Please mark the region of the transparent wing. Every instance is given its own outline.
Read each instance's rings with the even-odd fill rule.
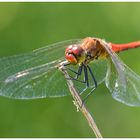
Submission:
[[[107,51],[109,54],[111,58],[112,59],[108,61],[108,70],[105,82],[106,82],[106,85],[112,94],[113,98],[118,101],[130,106],[140,106],[140,76],[139,76],[123,63],[119,58],[109,47],[105,42],[104,45],[104,46]],[[112,63],[113,61],[113,65]]]
[[[64,61],[64,55],[65,49],[68,45],[81,43],[81,39],[76,39],[74,40],[66,41],[47,46],[26,54],[24,54],[2,58],[0,60],[0,95],[3,96],[11,98],[20,99],[32,99],[36,98],[53,97],[59,97],[63,96],[68,95],[70,94],[67,86],[66,80],[62,74],[57,68],[56,65],[61,62]],[[90,65],[91,68],[98,84],[98,85],[102,82],[104,81],[106,74],[107,69],[107,65],[106,60],[94,60]],[[79,93],[85,88],[85,84],[75,81],[74,82],[75,86]],[[89,76],[89,81],[91,84],[91,89],[95,86],[92,79],[91,80],[91,76]],[[73,67],[77,72],[78,67],[79,66],[70,66]],[[82,75],[81,77],[82,81],[84,79],[84,75]]]
[[[77,43],[81,40],[76,39],[74,40],[66,41],[58,43],[48,46],[39,49],[27,54],[23,54],[15,56],[8,57],[2,58],[0,60],[0,94],[1,96],[5,96],[10,98],[23,99],[27,99],[40,98],[49,97],[64,96],[68,94],[69,94],[64,76],[57,70],[56,65],[62,61],[64,60],[64,56],[65,48],[70,44]]]

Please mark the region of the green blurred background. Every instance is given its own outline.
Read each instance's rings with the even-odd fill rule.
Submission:
[[[0,57],[23,53],[42,47],[46,45],[64,40],[78,38],[83,38],[89,36],[99,37],[115,43],[124,43],[132,41],[140,40],[140,3],[96,3],[91,3],[0,3]],[[75,137],[95,137],[82,114],[76,112],[76,109],[72,102],[72,98],[68,97],[48,99],[28,100],[13,100],[2,97],[0,97],[0,137]],[[88,100],[86,104],[95,119],[98,126],[104,137],[140,137],[140,108],[133,108],[122,104],[114,100],[106,87],[103,83]],[[131,67],[135,71],[140,74],[140,49],[136,49],[121,53],[119,55],[127,65]]]

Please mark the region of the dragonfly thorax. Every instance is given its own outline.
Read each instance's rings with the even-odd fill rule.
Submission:
[[[95,59],[102,58],[100,57],[105,57],[107,54],[107,52],[100,42],[101,41],[95,38],[87,37],[89,38],[85,38],[83,42],[82,47],[86,52],[86,57],[85,61],[89,62]]]

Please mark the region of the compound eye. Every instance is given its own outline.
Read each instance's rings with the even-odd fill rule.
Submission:
[[[77,59],[75,57],[72,53],[66,53],[65,58],[72,64],[77,64]]]
[[[71,45],[67,47],[65,53],[66,54],[67,53],[71,53],[73,48],[73,46]]]
[[[67,47],[65,52],[65,56],[68,61],[73,64],[76,64],[80,62],[81,63],[84,59],[83,55],[84,53],[84,49],[83,51],[82,47],[81,47],[76,44],[72,44],[74,45],[71,45]]]
[[[80,50],[80,46],[79,48],[77,45],[73,47],[72,50],[75,55],[78,55]]]

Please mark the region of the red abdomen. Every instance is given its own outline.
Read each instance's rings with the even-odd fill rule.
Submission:
[[[112,45],[112,49],[114,52],[118,52],[123,51],[128,49],[132,49],[135,48],[140,47],[140,41],[135,41],[137,42],[133,42],[125,44],[116,44],[110,43],[111,47]]]

